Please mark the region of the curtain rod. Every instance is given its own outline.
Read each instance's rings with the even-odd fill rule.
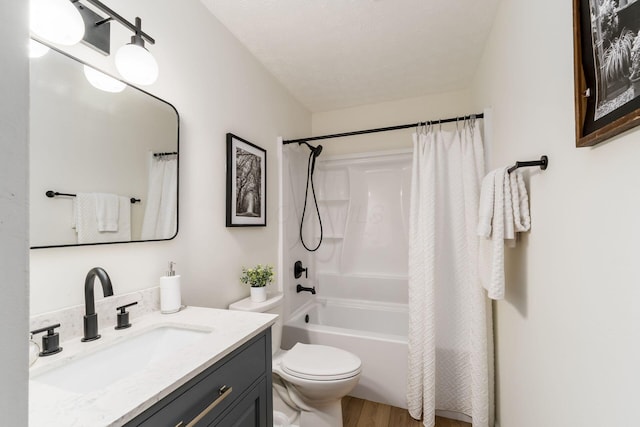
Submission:
[[[482,113],[465,116],[445,119],[437,120],[431,120],[426,122],[422,122],[388,127],[363,130],[343,133],[327,135],[283,141],[283,144],[301,143],[310,141],[344,137],[357,135],[390,131],[405,129],[420,126],[455,122],[461,120],[480,119],[484,118],[484,114]]]

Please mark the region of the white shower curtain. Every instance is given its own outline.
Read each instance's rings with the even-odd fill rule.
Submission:
[[[423,416],[425,427],[433,427],[435,422],[435,409],[469,415],[473,420],[473,427],[493,427],[493,340],[491,330],[491,307],[482,289],[478,275],[478,239],[476,235],[480,183],[484,172],[484,156],[480,128],[475,119],[460,125],[460,129],[450,133],[432,128],[413,134],[414,144],[410,216],[409,265],[409,356],[407,398],[409,412],[416,420]]]
[[[177,217],[177,158],[174,156],[162,156],[154,157],[153,153],[149,153],[150,157],[149,163],[150,165],[149,170],[148,191],[145,203],[146,207],[143,221],[141,237],[143,240],[156,239],[166,239],[172,237],[176,233]]]

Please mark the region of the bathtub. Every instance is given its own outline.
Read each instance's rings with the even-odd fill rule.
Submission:
[[[361,398],[403,408],[407,408],[405,395],[407,367],[407,349],[408,309],[406,304],[317,297],[313,302],[296,311],[284,324],[282,342],[282,348],[289,349],[297,342],[327,345],[347,350],[357,355],[362,360],[362,374],[359,383],[350,395]]]

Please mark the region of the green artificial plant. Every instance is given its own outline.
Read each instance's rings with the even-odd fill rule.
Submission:
[[[244,284],[248,284],[252,287],[264,287],[272,281],[274,275],[273,271],[273,267],[269,265],[264,265],[258,264],[256,267],[248,269],[242,266],[242,274],[239,280]]]

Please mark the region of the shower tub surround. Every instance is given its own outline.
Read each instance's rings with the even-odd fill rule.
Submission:
[[[154,311],[146,315],[131,319],[133,326],[125,330],[114,330],[113,325],[101,327],[102,339],[88,343],[80,342],[80,335],[62,342],[63,351],[53,356],[39,358],[30,370],[29,393],[29,426],[120,426],[131,420],[164,398],[267,329],[275,322],[276,316],[268,314],[236,312],[225,310],[196,307],[188,307],[177,313],[166,315]],[[65,364],[106,350],[113,345],[117,345],[157,327],[181,328],[193,330],[211,331],[196,341],[172,353],[171,357],[157,358],[141,369],[107,385],[82,393],[56,387],[38,380],[38,376],[46,373]],[[86,381],[91,382],[92,372],[87,372]]]
[[[317,187],[318,203],[323,225],[323,244],[314,254],[314,271],[351,276],[407,277],[408,252],[408,220],[411,173],[411,153],[406,150],[331,157],[318,162]],[[314,229],[307,232],[320,236],[316,221],[308,221]],[[373,290],[369,288],[365,295]]]
[[[411,173],[411,152],[406,150],[319,157],[315,179],[317,200],[323,224],[323,241],[321,247],[311,255],[308,284],[316,284],[317,296],[301,300],[287,293],[290,314],[284,319],[283,348],[289,348],[297,342],[334,346],[354,353],[362,360],[363,368],[360,382],[351,394],[357,397],[406,408],[405,390],[406,386],[408,314],[407,271],[408,249],[408,220]],[[286,184],[291,200],[288,205],[296,208],[296,215],[289,214],[289,218],[297,218],[298,224],[304,195],[302,182],[296,172],[307,162],[297,154],[296,147],[286,147],[285,152]],[[304,234],[314,243],[320,236],[319,223],[313,215],[305,220]],[[296,249],[297,236],[285,236],[289,252]],[[290,256],[285,248],[285,259]]]

